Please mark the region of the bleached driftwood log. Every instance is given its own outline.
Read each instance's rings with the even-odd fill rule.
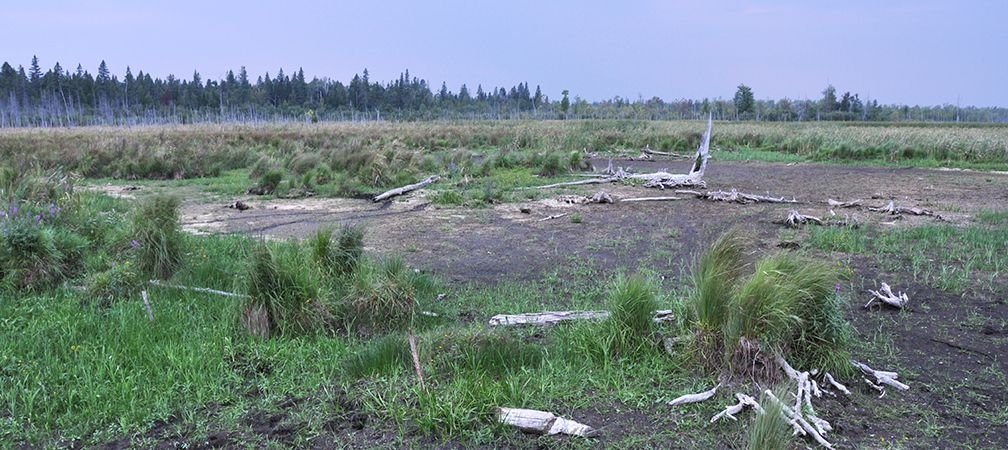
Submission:
[[[894,215],[907,214],[929,216],[935,216],[934,212],[925,208],[903,207],[894,206],[894,201],[890,201],[885,207],[869,207],[868,209],[871,211]]]
[[[857,361],[851,360],[852,365],[853,365],[867,375],[873,376],[878,384],[883,384],[891,386],[901,390],[910,390],[909,386],[897,380],[899,375],[895,372],[875,370],[865,364],[861,363]]]
[[[607,192],[603,191],[598,191],[590,199],[591,203],[605,204],[608,203],[614,203],[613,199]]]
[[[846,208],[859,207],[861,206],[861,200],[857,199],[848,201],[837,201],[832,199],[828,199],[827,202],[830,207]]]
[[[492,316],[489,320],[489,326],[534,325],[551,325],[566,321],[587,320],[602,320],[610,317],[610,311],[599,310],[597,311],[551,311],[536,313],[512,314],[500,314]],[[653,320],[657,323],[673,319],[673,310],[659,310],[655,312]]]
[[[374,197],[372,201],[378,202],[422,188],[439,180],[441,178],[437,175],[432,175],[417,183],[412,184],[389,190]]]
[[[408,333],[408,342],[415,372],[418,378],[421,389],[426,389],[423,375],[423,371],[421,366],[415,337],[411,329]]]
[[[729,191],[709,191],[705,192],[687,191],[677,191],[677,193],[690,193],[696,195],[697,197],[714,201],[733,202],[744,204],[753,203],[799,203],[795,198],[789,200],[784,197],[776,197],[740,192],[733,188]]]
[[[498,419],[500,423],[514,426],[526,432],[548,435],[565,434],[574,436],[589,437],[596,435],[597,431],[590,426],[571,420],[566,419],[549,412],[527,409],[500,407],[498,411]]]
[[[796,228],[801,225],[812,223],[819,225],[823,225],[824,221],[817,217],[800,214],[797,210],[792,209],[789,213],[788,217],[782,220],[775,221],[775,223],[782,224],[792,228]]]
[[[711,136],[712,124],[712,116],[709,115],[707,128],[702,137],[701,142],[696,152],[693,164],[690,170],[687,174],[673,174],[663,171],[645,174],[640,174],[624,175],[622,178],[632,180],[644,180],[644,187],[655,187],[663,189],[667,188],[684,187],[705,187],[703,176],[709,157],[709,145]]]
[[[869,289],[868,291],[873,294],[873,298],[866,303],[864,307],[868,308],[875,300],[879,300],[884,303],[899,309],[904,308],[909,300],[905,292],[900,292],[898,295],[893,293],[890,287],[887,283],[883,282],[879,291]]]
[[[547,189],[559,187],[570,186],[597,184],[616,182],[620,180],[620,178],[613,176],[602,178],[595,178],[591,179],[557,183],[535,187],[534,189]]]
[[[763,410],[759,403],[752,397],[743,393],[736,393],[735,396],[738,401],[735,405],[730,405],[720,412],[715,415],[710,419],[710,423],[714,423],[719,419],[726,417],[734,421],[738,419],[734,415],[739,413],[747,406],[751,407],[759,413],[763,414]]]
[[[687,394],[677,398],[667,403],[671,406],[701,402],[706,400],[714,396],[717,390],[722,385],[719,383],[713,388],[709,390],[693,394]]]
[[[668,196],[657,196],[655,197],[642,197],[628,198],[620,199],[620,202],[636,202],[659,201],[671,201],[680,200],[682,197]]]

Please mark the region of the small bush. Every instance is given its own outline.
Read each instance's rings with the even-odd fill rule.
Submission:
[[[538,174],[542,176],[555,176],[565,170],[565,165],[561,154],[557,152],[550,152],[541,157],[538,162]]]
[[[273,169],[265,173],[258,181],[256,187],[258,191],[265,195],[267,195],[275,193],[283,180],[283,172],[278,169]]]
[[[454,190],[441,190],[428,197],[432,203],[437,205],[456,206],[464,204],[464,198],[462,194]]]
[[[581,214],[580,213],[576,213],[571,216],[570,221],[570,222],[574,224],[578,224],[583,222],[583,218]]]
[[[0,241],[0,275],[19,289],[41,290],[51,286],[60,280],[63,256],[56,244],[53,229],[42,226],[30,219],[19,219],[4,221],[3,235]]]
[[[181,264],[184,251],[184,241],[182,233],[179,227],[177,214],[179,202],[176,197],[164,195],[155,195],[143,202],[133,216],[131,231],[135,242],[137,263],[139,271],[145,275],[165,280],[171,277]]]
[[[253,251],[245,282],[248,297],[241,305],[241,323],[245,329],[254,335],[265,338],[278,334],[298,334],[316,330],[327,318],[327,312],[320,300],[319,286],[309,270],[297,243],[288,243],[272,249],[264,244]]]

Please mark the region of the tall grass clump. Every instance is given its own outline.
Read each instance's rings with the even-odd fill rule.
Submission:
[[[739,229],[732,229],[718,237],[710,246],[696,257],[690,275],[690,289],[688,299],[688,311],[692,317],[699,352],[704,361],[719,357],[721,344],[720,334],[726,323],[728,311],[737,287],[747,265],[745,258],[745,240]]]
[[[355,272],[363,256],[363,241],[365,233],[363,227],[354,225],[347,225],[342,227],[334,241],[333,236],[336,232],[331,228],[327,227],[319,230],[309,239],[309,244],[313,258],[326,275],[346,276]]]
[[[139,207],[133,217],[131,230],[134,237],[132,243],[135,248],[138,268],[145,275],[165,280],[171,277],[182,263],[184,251],[184,239],[179,226],[177,214],[180,202],[177,197],[165,195],[155,195],[145,200]]]
[[[760,414],[756,414],[749,427],[747,446],[747,450],[775,450],[788,448],[792,438],[792,429],[788,421],[782,413],[782,406],[778,403],[770,400],[765,394],[760,401],[764,411]],[[780,395],[786,392],[782,390],[777,394],[777,398],[786,398],[786,395]]]
[[[349,282],[348,290],[343,303],[346,322],[361,331],[382,331],[405,328],[412,323],[417,301],[417,292],[414,275],[408,268],[403,260],[398,258],[391,258],[360,265]]]
[[[245,279],[245,289],[247,297],[240,306],[240,324],[251,334],[264,338],[280,334],[300,334],[312,331],[325,323],[328,313],[321,301],[319,284],[296,242],[290,242],[272,248],[264,244],[253,250],[249,267]]]
[[[569,339],[573,358],[580,359],[586,357],[591,360],[602,361],[618,359],[656,348],[654,316],[658,304],[651,284],[640,275],[628,277],[622,276],[615,280],[607,295],[607,304],[610,314],[602,323],[580,323],[575,325]]]
[[[825,323],[844,323],[838,310],[830,308],[837,275],[829,265],[800,258],[790,254],[779,254],[761,259],[756,265],[754,273],[740,287],[730,308],[730,315],[724,335],[728,364],[735,372],[772,379],[778,372],[774,356],[800,355],[811,351],[824,352],[839,349],[818,347],[830,343],[844,345],[830,331],[814,328]],[[838,367],[815,367],[831,371]]]
[[[353,378],[358,378],[391,373],[397,369],[401,371],[406,370],[411,366],[409,348],[407,340],[401,335],[390,334],[369,342],[364,348],[347,357],[343,364],[345,372]]]

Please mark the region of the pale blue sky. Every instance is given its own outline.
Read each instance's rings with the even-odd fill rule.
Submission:
[[[34,53],[48,69],[57,61],[70,70],[80,63],[93,74],[101,58],[121,77],[127,65],[163,77],[170,73],[187,78],[197,69],[203,77],[218,78],[244,64],[253,77],[282,68],[289,74],[301,65],[307,76],[326,76],[345,81],[367,67],[372,80],[392,80],[405,68],[437,88],[443,80],[456,92],[460,84],[509,87],[522,81],[542,85],[544,92],[556,99],[564,88],[589,100],[659,96],[669,98],[731,97],[740,82],[750,85],[758,98],[818,98],[826,83],[887,103],[932,104],[953,103],[1008,107],[1008,1],[797,1],[525,1],[373,1],[333,2],[199,1],[145,2],[136,0],[69,2],[37,0],[8,2],[0,8],[0,59],[27,66]]]

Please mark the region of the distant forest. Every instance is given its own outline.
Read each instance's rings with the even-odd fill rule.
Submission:
[[[168,124],[275,121],[312,122],[316,121],[417,120],[585,119],[638,119],[649,120],[694,119],[712,113],[718,120],[818,121],[1008,122],[1008,108],[998,107],[885,105],[827,85],[819,99],[758,100],[750,87],[741,84],[732,98],[662,100],[658,97],[631,99],[619,98],[590,102],[564,91],[560,99],[549,99],[537,85],[533,91],[526,81],[508,88],[463,85],[452,91],[443,82],[438,89],[405,70],[396,80],[384,82],[372,81],[366,69],[346,83],[326,78],[306,80],[302,69],[288,75],[282,70],[251,79],[243,66],[237,74],[230,70],[222,80],[203,79],[197,71],[188,80],[169,75],[163,79],[128,68],[122,78],[111,73],[103,60],[94,75],[78,64],[75,70],[67,70],[58,63],[44,71],[35,56],[27,69],[4,62],[0,71],[0,127]]]

